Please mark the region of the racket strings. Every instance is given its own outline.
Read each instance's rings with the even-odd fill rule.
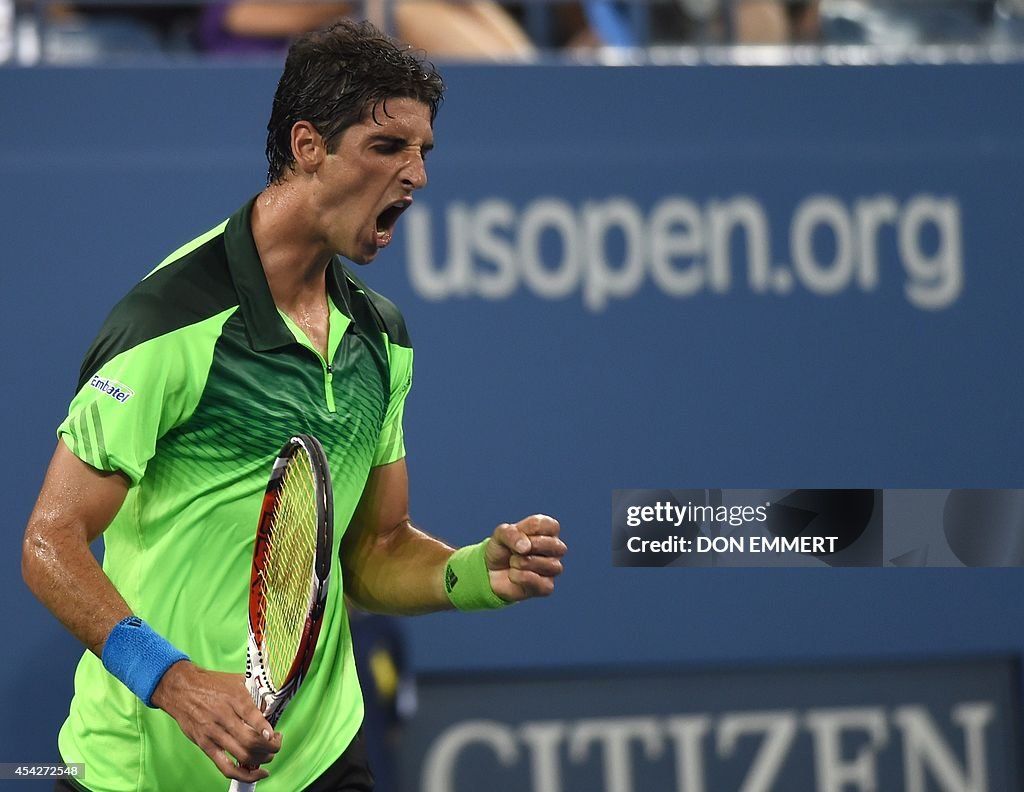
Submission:
[[[284,473],[273,517],[273,523],[267,561],[263,570],[264,656],[271,683],[278,689],[284,685],[299,649],[307,614],[311,593],[317,528],[316,488],[311,467],[301,452],[289,461]]]

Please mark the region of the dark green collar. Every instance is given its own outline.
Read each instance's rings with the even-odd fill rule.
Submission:
[[[245,321],[251,345],[255,351],[266,351],[297,343],[277,311],[251,231],[252,208],[256,200],[255,196],[229,218],[224,234],[229,269],[239,300],[240,310]],[[329,263],[326,280],[328,292],[337,307],[351,319],[350,298],[351,291],[349,274],[336,255]]]

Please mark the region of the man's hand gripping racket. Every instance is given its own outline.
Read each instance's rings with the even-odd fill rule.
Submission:
[[[256,535],[251,575],[246,687],[270,724],[274,726],[309,670],[324,614],[331,563],[333,524],[333,500],[329,469],[323,448],[313,436],[299,434],[289,439],[276,459],[265,494]],[[257,784],[232,781],[229,792],[252,792]]]

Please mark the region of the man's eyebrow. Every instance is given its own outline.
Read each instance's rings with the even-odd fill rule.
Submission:
[[[409,139],[403,136],[384,133],[376,133],[370,136],[370,143],[387,143],[407,145]],[[421,150],[425,152],[433,149],[435,144],[431,143],[425,143],[421,146]]]

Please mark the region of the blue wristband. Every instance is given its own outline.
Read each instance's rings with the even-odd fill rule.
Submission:
[[[104,667],[142,700],[148,707],[152,707],[151,697],[164,674],[175,662],[190,659],[137,616],[130,616],[118,623],[108,635],[102,651],[102,660]]]

